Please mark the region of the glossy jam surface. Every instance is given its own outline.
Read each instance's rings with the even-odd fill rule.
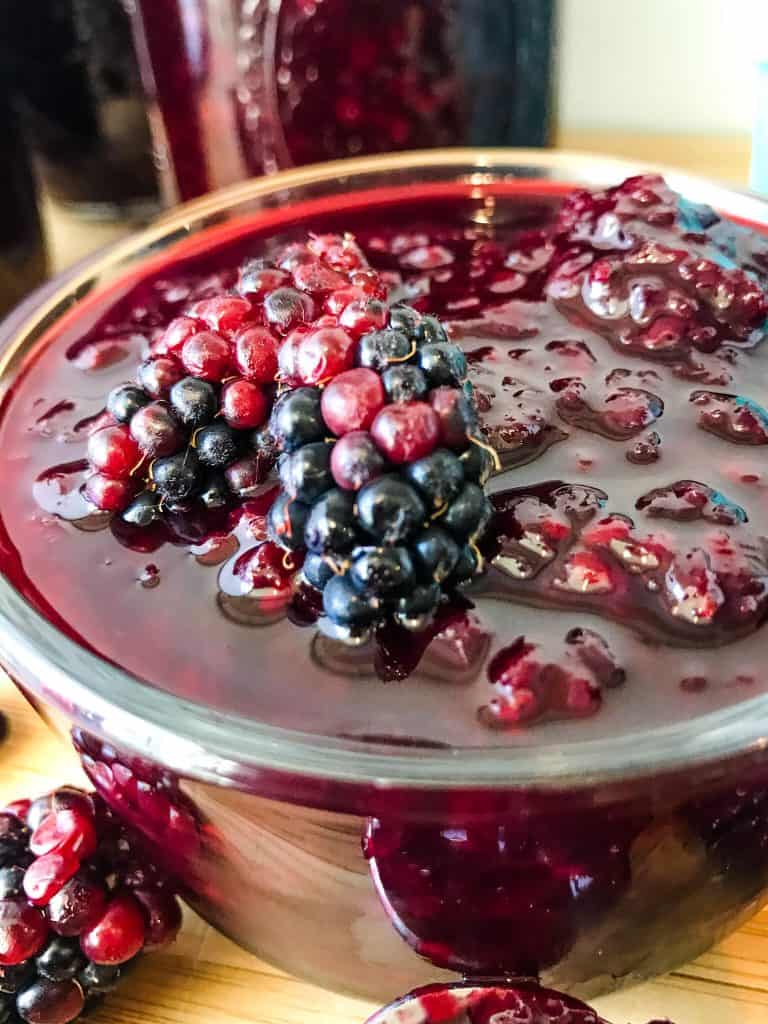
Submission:
[[[765,448],[767,441],[765,334],[768,245],[764,238],[679,199],[659,180],[646,177],[599,194],[574,193],[561,205],[549,194],[370,200],[340,214],[287,212],[283,222],[186,259],[168,264],[82,311],[37,354],[6,400],[0,427],[0,478],[15,482],[0,494],[3,572],[53,621],[101,655],[165,690],[269,723],[331,735],[401,744],[471,746],[589,738],[686,719],[765,691],[761,629],[768,603]],[[373,644],[352,652],[316,631],[317,603],[286,565],[269,563],[261,546],[272,490],[215,515],[177,514],[162,531],[139,531],[89,512],[81,493],[87,437],[112,386],[131,379],[142,354],[160,330],[195,300],[227,291],[244,256],[272,254],[309,231],[353,231],[370,261],[408,301],[443,318],[466,353],[484,431],[504,467],[489,484],[498,513],[483,546],[489,570],[421,636],[390,629]]]

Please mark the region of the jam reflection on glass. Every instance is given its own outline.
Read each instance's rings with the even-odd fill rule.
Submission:
[[[14,387],[1,422],[0,462],[21,484],[1,497],[3,570],[36,607],[81,643],[165,690],[264,721],[364,743],[431,750],[485,746],[536,746],[620,735],[642,743],[642,730],[713,711],[765,691],[760,651],[766,599],[763,448],[768,441],[764,352],[766,244],[763,238],[679,199],[658,179],[645,176],[603,193],[575,192],[562,202],[533,194],[370,201],[346,213],[287,211],[277,239],[251,234],[134,282],[89,319],[56,337]],[[537,975],[558,987],[589,994],[663,970],[701,951],[758,904],[768,880],[766,778],[759,759],[712,766],[696,776],[594,788],[375,792],[337,782],[260,776],[231,791],[182,779],[135,759],[120,743],[79,736],[86,770],[106,799],[156,839],[175,827],[182,873],[198,907],[225,931],[287,967],[335,986],[384,997],[444,972]],[[211,514],[192,506],[143,531],[88,509],[82,494],[87,436],[105,423],[104,395],[125,379],[173,317],[236,286],[238,263],[303,237],[308,227],[319,232],[352,230],[370,261],[408,301],[445,319],[467,356],[485,436],[503,465],[490,486],[496,515],[483,548],[489,571],[420,635],[388,627],[368,646],[351,651],[317,632],[318,596],[266,538],[265,522],[275,485]],[[313,948],[306,917],[321,926],[334,919],[326,951]],[[192,643],[189,624],[206,623],[206,645]],[[152,635],[153,643],[137,653],[136,634]]]

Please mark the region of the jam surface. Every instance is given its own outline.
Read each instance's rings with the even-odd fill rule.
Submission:
[[[5,400],[0,425],[0,477],[14,483],[0,494],[0,568],[32,603],[73,638],[140,678],[183,697],[279,726],[356,739],[420,746],[470,746],[584,739],[684,720],[763,693],[768,683],[761,659],[762,627],[768,606],[766,361],[764,353],[768,244],[763,237],[678,198],[658,179],[646,176],[601,193],[575,192],[561,202],[549,195],[362,201],[357,209],[307,218],[288,211],[278,228],[259,230],[164,267],[92,304],[37,352]],[[82,494],[88,434],[103,418],[107,391],[134,376],[136,366],[165,325],[193,302],[231,290],[243,258],[271,254],[310,231],[352,231],[367,257],[406,301],[445,320],[467,356],[483,431],[503,467],[488,485],[497,513],[482,546],[488,570],[421,635],[392,630],[354,651],[317,631],[317,603],[287,562],[271,560],[264,545],[265,520],[275,489],[215,514],[178,513],[160,530],[139,531],[90,509]]]

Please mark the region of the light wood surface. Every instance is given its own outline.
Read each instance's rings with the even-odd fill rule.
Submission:
[[[293,978],[247,954],[209,928],[195,915],[188,912],[180,939],[170,951],[148,957],[125,988],[113,995],[94,1018],[95,1024],[303,1024],[360,1023],[375,1008],[373,1004],[328,993]],[[765,1024],[768,1019],[768,910],[763,911],[734,935],[693,964],[655,981],[597,1001],[597,1008],[616,1024],[641,1024],[652,1019],[669,1017],[678,1024]],[[0,751],[3,769],[0,779],[0,802],[21,795],[38,793],[64,781],[82,781],[74,753],[49,732],[7,680],[0,680],[0,704],[11,719],[11,733]],[[557,140],[564,147],[667,164],[744,186],[748,176],[749,140],[739,138],[571,134]],[[86,223],[46,202],[45,216],[54,269],[60,269],[125,233],[129,226],[119,223]]]

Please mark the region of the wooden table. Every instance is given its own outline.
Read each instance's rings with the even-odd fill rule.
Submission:
[[[99,1024],[294,1024],[346,1022],[360,1024],[375,1007],[370,1003],[327,993],[293,978],[247,954],[210,929],[196,916],[188,912],[180,939],[170,951],[148,957],[126,988],[112,996],[94,1019]],[[597,1008],[616,1024],[641,1024],[653,1018],[671,1017],[677,1024],[764,1024],[768,1019],[768,913],[767,909],[718,947],[683,969],[632,990],[598,1000]],[[11,719],[11,732],[2,749],[0,800],[43,792],[56,783],[82,780],[74,753],[52,736],[10,684],[0,680],[0,703]],[[749,148],[748,139],[702,137],[562,135],[562,146],[672,165],[744,185],[748,174]],[[56,269],[125,233],[125,224],[86,225],[46,204],[46,217]]]

